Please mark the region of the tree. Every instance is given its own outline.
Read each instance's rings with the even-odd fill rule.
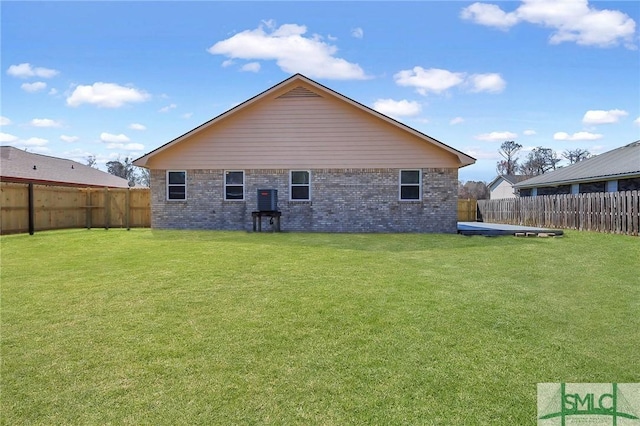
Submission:
[[[87,165],[90,167],[94,168],[98,168],[97,164],[97,160],[95,155],[89,155],[85,160]]]
[[[528,155],[526,160],[520,167],[520,173],[533,176],[543,174],[556,168],[561,159],[557,157],[556,152],[549,148],[537,147],[532,150]]]
[[[517,154],[520,149],[522,149],[522,145],[519,144],[513,141],[504,141],[501,145],[499,153],[504,159],[497,162],[497,170],[498,174],[503,175],[515,175],[519,170]]]
[[[137,182],[141,185],[146,187],[150,187],[150,170],[145,168],[137,167],[139,173],[137,177]]]
[[[458,190],[458,197],[461,199],[489,199],[490,193],[488,186],[484,182],[480,181],[468,181],[463,184],[462,181],[459,181]]]
[[[589,151],[585,149],[579,148],[570,150],[566,150],[562,153],[562,157],[569,161],[570,164],[573,164],[591,157],[591,155]]]
[[[125,179],[131,183],[135,183],[139,180],[136,172],[136,166],[132,165],[132,161],[128,156],[122,161],[119,156],[117,160],[110,161],[106,163],[108,173]]]

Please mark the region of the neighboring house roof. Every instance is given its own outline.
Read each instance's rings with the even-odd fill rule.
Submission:
[[[475,159],[429,136],[372,109],[326,87],[300,74],[296,74],[237,106],[208,121],[188,132],[135,160],[133,164],[143,167],[150,167],[150,160],[155,156],[173,147],[186,139],[190,139],[194,136],[202,133],[215,126],[221,126],[233,117],[237,116],[240,112],[249,110],[263,100],[272,98],[276,96],[285,96],[285,91],[290,99],[294,97],[300,98],[317,96],[318,93],[329,98],[348,104],[355,108],[379,119],[389,124],[394,128],[411,135],[428,144],[454,157],[459,168],[475,163]],[[277,125],[282,123],[277,123],[270,128],[277,129]]]
[[[1,181],[26,182],[45,184],[102,187],[126,188],[129,186],[127,180],[71,160],[27,152],[11,146],[0,146],[0,177]]]
[[[587,182],[640,176],[640,140],[624,146],[587,159],[571,165],[537,176],[514,185],[517,188],[522,188],[546,186],[551,186],[581,182]]]
[[[494,189],[500,182],[501,179],[507,182],[512,185],[530,178],[532,177],[528,175],[499,175],[487,185],[490,189]]]

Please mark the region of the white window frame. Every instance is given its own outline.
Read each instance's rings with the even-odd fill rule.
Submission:
[[[172,202],[183,202],[187,200],[187,189],[188,175],[186,170],[166,170],[166,200]],[[170,192],[169,190],[170,186],[173,187],[184,186],[184,198],[176,199],[178,198],[170,198]],[[170,173],[184,173],[185,180],[185,184],[170,184]]]
[[[399,201],[408,202],[413,202],[422,201],[422,169],[400,169],[398,176],[398,195]],[[406,186],[418,186],[418,198],[414,199],[402,198],[402,188]],[[418,172],[418,183],[402,183],[402,172]]]
[[[245,201],[245,189],[246,175],[244,170],[225,170],[223,177],[224,184],[223,193],[223,198],[225,201],[229,201],[233,202],[236,201],[240,202]],[[227,198],[227,186],[242,186],[242,199],[232,198]],[[227,184],[227,180],[226,178],[228,173],[242,173],[242,184]]]
[[[311,187],[311,183],[312,175],[310,170],[290,170],[289,175],[289,200],[294,202],[298,201],[300,202],[311,201],[312,194]],[[293,187],[308,187],[308,199],[293,199]],[[293,173],[297,172],[306,172],[308,175],[308,184],[293,184]]]

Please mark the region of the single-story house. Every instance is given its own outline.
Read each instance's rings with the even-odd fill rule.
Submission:
[[[490,191],[490,199],[516,198],[516,191],[513,186],[517,183],[530,178],[532,176],[526,175],[499,175],[487,185]]]
[[[439,141],[336,92],[300,74],[296,74],[239,105],[135,160],[132,164],[150,169],[152,217],[152,228],[251,230],[253,212],[257,210],[258,190],[277,190],[277,208],[281,214],[283,230],[329,232],[456,232],[458,169],[474,163],[475,159]]]
[[[125,188],[129,187],[127,180],[80,163],[66,159],[28,152],[11,146],[0,146],[0,181],[7,182],[28,183],[65,186],[90,187]]]
[[[528,196],[562,194],[570,194],[640,190],[640,140],[632,143],[559,169],[525,180],[514,185],[520,196]]]

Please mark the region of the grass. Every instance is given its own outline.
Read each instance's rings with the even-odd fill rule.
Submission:
[[[122,230],[73,230],[1,237],[1,424],[18,424],[475,424],[498,425],[535,424],[537,382],[639,382],[638,349],[640,345],[640,241],[635,237],[572,232],[560,239],[466,237],[455,235],[254,234],[237,232]]]

